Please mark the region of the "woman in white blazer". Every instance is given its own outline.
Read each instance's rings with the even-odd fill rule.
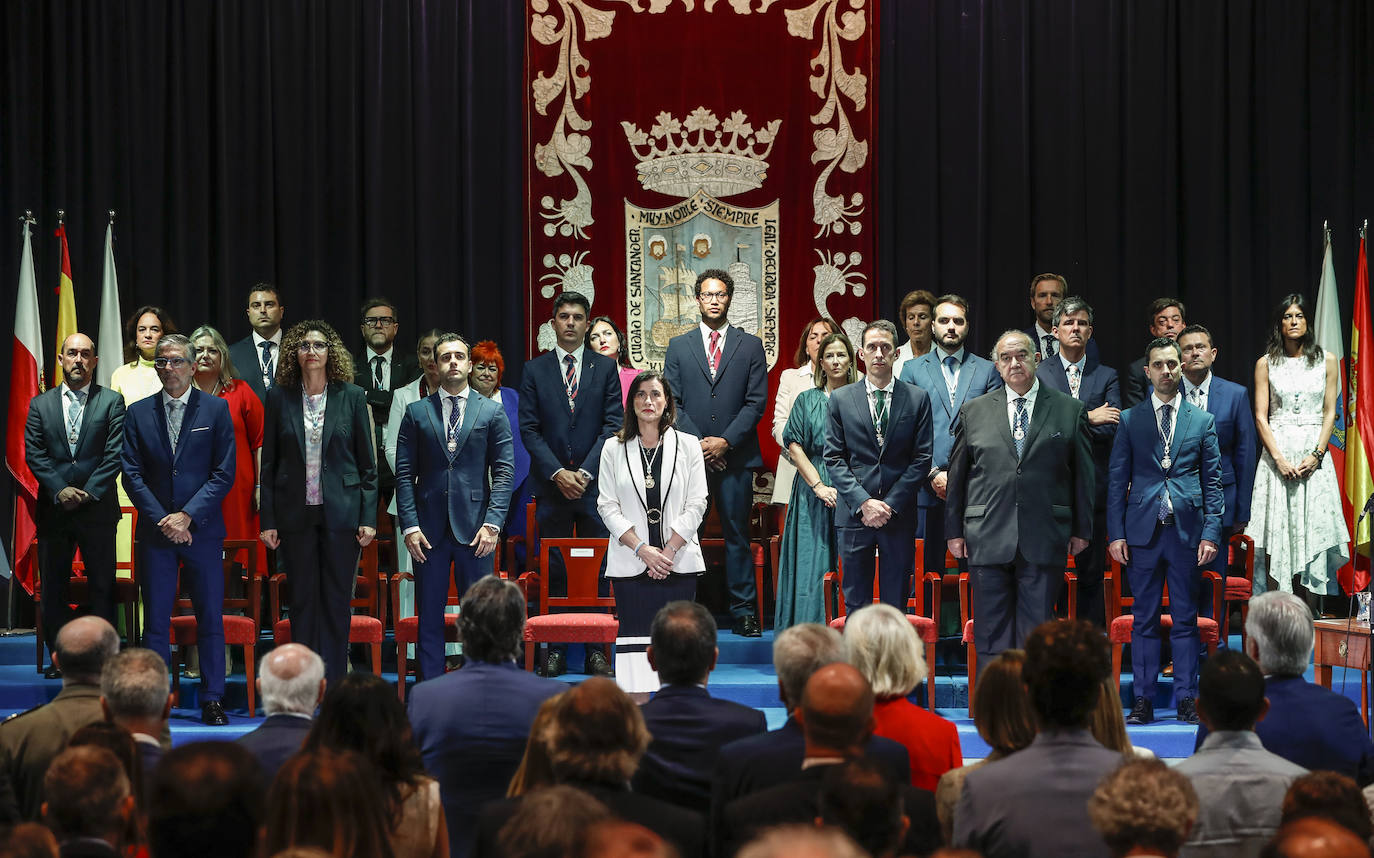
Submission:
[[[616,646],[616,682],[627,692],[652,692],[660,685],[645,656],[653,616],[670,601],[695,599],[697,578],[706,568],[696,533],[707,508],[706,471],[698,437],[671,428],[676,416],[672,390],[660,373],[648,371],[639,374],[628,389],[625,420],[620,431],[606,442],[600,456],[598,510],[610,534],[605,575],[612,579],[620,625]]]

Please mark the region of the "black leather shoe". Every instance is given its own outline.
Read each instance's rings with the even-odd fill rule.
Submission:
[[[1153,706],[1151,702],[1143,697],[1136,697],[1131,711],[1125,720],[1126,724],[1131,725],[1144,725],[1153,722]]]
[[[752,615],[747,615],[736,618],[733,624],[732,630],[735,635],[746,637],[761,637],[761,628],[757,617]]]
[[[614,676],[614,671],[604,654],[600,650],[589,649],[584,662],[584,673],[590,676],[596,676],[609,677]]]
[[[45,679],[62,679],[62,671],[55,665],[51,664],[44,670],[43,675]]]
[[[228,726],[229,720],[220,702],[218,701],[207,701],[202,706],[202,720],[204,724],[211,726]]]
[[[564,674],[567,670],[565,653],[559,650],[551,650],[548,655],[542,673],[543,676],[550,678],[556,677]]]
[[[1179,701],[1177,709],[1177,721],[1193,724],[1199,724],[1199,717],[1196,710],[1195,698],[1183,698]]]

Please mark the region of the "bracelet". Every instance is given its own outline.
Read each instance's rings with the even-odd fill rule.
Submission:
[[[1323,459],[1326,452],[1318,448],[1314,448],[1310,454],[1318,460],[1319,464]]]
[[[641,541],[634,551],[634,556],[638,557],[641,550],[646,544],[646,541]]]

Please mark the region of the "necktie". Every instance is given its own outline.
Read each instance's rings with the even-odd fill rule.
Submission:
[[[1171,418],[1173,407],[1169,403],[1160,407],[1160,425],[1159,430],[1164,452],[1162,463],[1166,472],[1171,462],[1170,449],[1173,429]],[[1172,507],[1166,484],[1160,499],[1158,518],[1163,522],[1172,511]]]
[[[169,439],[172,451],[176,452],[180,432],[182,427],[183,411],[184,403],[179,400],[172,400],[168,405],[168,429]]]
[[[1081,381],[1081,372],[1077,364],[1072,364],[1067,367],[1067,373],[1070,392],[1074,398],[1078,398]]]
[[[385,359],[379,355],[373,357],[371,361],[374,374],[374,385],[378,390],[384,387],[382,375],[382,366]]]
[[[82,405],[87,393],[83,390],[68,390],[69,402],[67,411],[68,435],[70,453],[75,457],[79,434]]]
[[[719,365],[721,355],[720,344],[720,335],[719,331],[712,331],[709,338],[710,348],[709,347],[710,368],[713,378],[717,372]]]
[[[959,364],[954,356],[947,356],[943,362],[947,370],[946,377],[947,390],[951,408],[956,404],[957,388],[958,384],[957,375]]]
[[[569,354],[564,356],[565,370],[565,379],[566,389],[570,410],[573,409],[578,391],[577,379],[575,369],[575,360],[573,355]]]
[[[1020,459],[1024,451],[1028,422],[1025,397],[1019,397],[1015,399],[1016,410],[1014,415],[1013,438],[1018,459]]]
[[[461,411],[462,397],[449,397],[451,407],[447,427],[447,442],[448,458],[451,463],[456,456],[457,448],[456,440],[462,416]]]
[[[1046,359],[1053,356],[1057,353],[1055,349],[1056,339],[1050,335],[1042,335],[1043,349],[1042,359]]]
[[[1206,408],[1202,389],[1199,387],[1194,387],[1189,392],[1189,401],[1197,407],[1204,410]]]
[[[265,341],[261,343],[261,364],[264,388],[269,390],[273,386],[274,374],[274,362],[272,356],[272,346],[275,344],[271,341]]]
[[[880,389],[874,391],[875,399],[875,424],[876,434],[880,445],[884,443],[888,416],[887,401],[886,403],[887,392]]]

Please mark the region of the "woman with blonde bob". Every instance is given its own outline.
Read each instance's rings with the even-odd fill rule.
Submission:
[[[910,760],[911,784],[920,789],[934,791],[941,776],[947,771],[962,766],[962,755],[956,727],[953,723],[913,704],[907,697],[928,675],[920,638],[906,615],[890,605],[877,603],[860,609],[848,617],[844,635],[849,648],[851,664],[869,681],[875,696],[875,734],[898,742],[907,748]]]

